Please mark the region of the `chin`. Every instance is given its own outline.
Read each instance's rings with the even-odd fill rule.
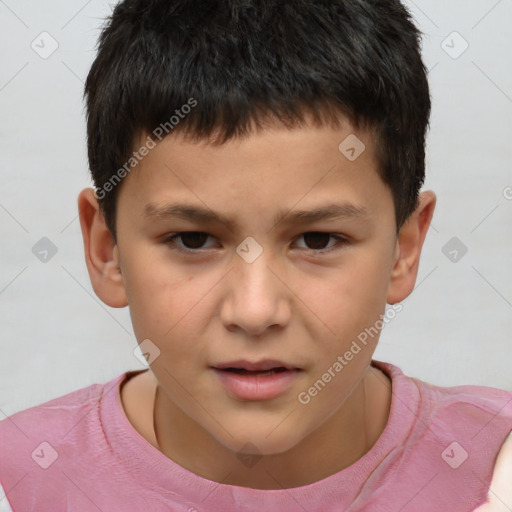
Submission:
[[[284,429],[277,429],[273,432],[275,425],[258,431],[244,430],[243,435],[239,435],[232,437],[223,435],[223,439],[218,439],[218,441],[230,450],[238,454],[265,455],[276,455],[284,453],[295,447],[299,443],[301,439],[296,432],[290,432]],[[269,431],[273,433],[268,435]]]

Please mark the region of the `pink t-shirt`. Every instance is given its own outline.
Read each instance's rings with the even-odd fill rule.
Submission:
[[[300,487],[274,490],[260,490],[218,483],[200,477],[167,458],[136,431],[125,416],[120,399],[120,385],[127,376],[140,372],[127,372],[104,384],[95,384],[37,406],[19,412],[0,422],[0,480],[14,512],[45,511],[157,512],[162,511],[205,512],[260,511],[271,512],[302,511],[393,512],[432,511],[467,512],[486,502],[497,454],[512,428],[512,392],[481,386],[438,387],[404,375],[399,368],[391,364],[373,360],[372,364],[391,377],[393,393],[389,420],[377,443],[357,462],[337,473],[314,483]]]

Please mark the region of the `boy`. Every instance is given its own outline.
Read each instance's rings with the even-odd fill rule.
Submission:
[[[18,413],[1,422],[0,478],[12,510],[191,511],[252,510],[365,511],[489,510],[493,503],[510,505],[512,392],[481,386],[438,387],[405,376],[396,366],[371,359],[381,330],[414,288],[421,249],[434,211],[435,195],[429,191],[419,194],[424,178],[424,144],[430,109],[428,84],[419,49],[419,34],[400,1],[260,2],[233,0],[222,2],[124,0],[117,6],[100,39],[99,50],[86,82],[89,162],[96,189],[83,189],[78,201],[87,267],[95,293],[110,307],[129,307],[134,331],[151,370],[128,372],[102,385],[97,384]]]

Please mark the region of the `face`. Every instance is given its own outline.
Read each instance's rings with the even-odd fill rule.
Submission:
[[[188,141],[177,133],[159,143],[125,179],[119,191],[117,211],[118,256],[135,335],[149,347],[151,367],[165,396],[195,428],[201,429],[223,446],[237,452],[249,442],[262,454],[277,454],[292,448],[335,414],[366,371],[379,337],[369,337],[349,362],[343,357],[360,334],[380,320],[385,311],[391,273],[397,257],[395,217],[391,192],[378,175],[370,134],[356,130],[347,122],[342,129],[308,126],[291,130],[276,126],[220,146]],[[235,361],[259,362],[268,358],[295,369],[265,381],[266,376],[246,376],[213,368]],[[355,160],[337,148],[350,134],[355,134],[367,147]],[[339,212],[337,216],[320,218],[305,214],[328,207]],[[324,383],[317,392],[307,392],[324,375]],[[194,209],[203,210],[213,215],[190,215]]]

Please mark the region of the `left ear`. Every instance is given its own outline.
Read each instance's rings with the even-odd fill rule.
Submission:
[[[395,263],[392,269],[388,291],[387,303],[394,304],[403,300],[413,291],[417,276],[419,265],[421,251],[434,211],[436,203],[436,195],[431,191],[425,191],[419,195],[419,204],[415,210],[402,226],[398,236],[396,250],[397,254]]]

